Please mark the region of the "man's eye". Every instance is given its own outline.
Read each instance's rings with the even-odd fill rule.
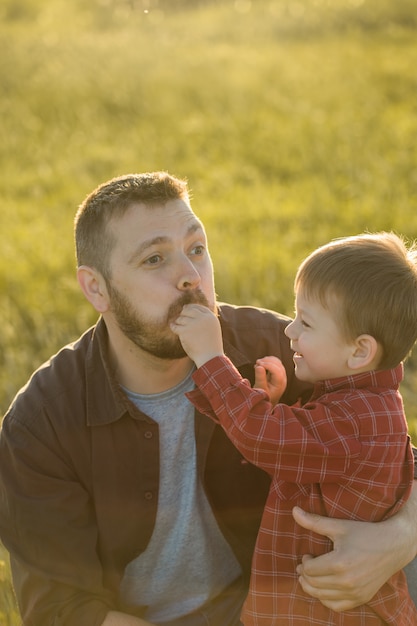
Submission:
[[[205,252],[205,247],[202,245],[197,245],[191,250],[191,254],[196,256],[200,256],[204,254]]]
[[[146,258],[145,264],[152,265],[156,265],[161,262],[162,257],[160,255],[154,254],[156,255],[153,255],[147,259]]]

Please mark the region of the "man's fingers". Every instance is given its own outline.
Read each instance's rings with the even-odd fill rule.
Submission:
[[[333,553],[331,552],[315,557],[308,555],[304,555],[302,558],[302,563],[297,566],[297,572],[305,580],[308,585],[312,582],[314,583],[314,587],[331,589],[332,588],[338,589],[337,582],[335,585],[335,567],[332,558]]]
[[[292,512],[295,520],[299,525],[306,529],[327,537],[333,541],[342,534],[341,527],[342,529],[341,519],[335,520],[315,514],[308,513],[299,507],[294,507]]]
[[[334,575],[325,575],[326,568],[323,564],[325,563],[327,554],[316,558],[321,559],[321,563],[320,567],[324,573],[320,576],[315,576],[310,580],[308,573],[309,568],[314,569],[316,559],[310,555],[303,555],[302,564],[297,567],[297,572],[299,575],[299,582],[304,592],[320,601],[324,606],[337,612],[353,609],[358,605],[358,598],[355,587],[355,592],[351,598],[346,584],[341,588],[335,584],[335,580]],[[365,603],[367,598],[363,598]]]
[[[360,600],[356,592],[352,596],[352,598],[345,588],[341,589],[337,588],[330,588],[328,579],[324,578],[322,580],[314,579],[314,586],[310,584],[309,580],[306,576],[302,575],[299,578],[299,582],[304,592],[320,601],[324,606],[337,612],[354,609],[359,605],[368,602],[368,598],[365,594],[362,601]],[[318,586],[320,583],[324,585],[324,587]]]

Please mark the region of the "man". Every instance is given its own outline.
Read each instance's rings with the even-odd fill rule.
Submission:
[[[40,368],[17,396],[4,419],[0,442],[0,536],[11,555],[14,584],[25,626],[145,626],[153,623],[174,626],[238,626],[241,605],[246,592],[252,552],[268,487],[268,477],[245,461],[218,427],[192,409],[184,394],[191,389],[193,366],[169,326],[187,302],[203,304],[220,314],[226,352],[243,375],[253,381],[255,359],[273,353],[285,363],[289,383],[283,401],[291,403],[305,392],[294,378],[291,351],[283,331],[289,320],[265,310],[216,304],[212,267],[203,226],[192,211],[185,183],[164,173],[121,176],[100,186],[83,202],[77,214],[75,227],[79,284],[85,296],[100,315],[98,324]],[[398,516],[378,525],[313,517],[300,511],[294,513],[300,524],[332,537],[336,550],[315,560],[307,555],[298,568],[303,589],[338,611],[366,601],[392,573],[404,566],[417,553],[415,523],[417,504],[415,495]]]

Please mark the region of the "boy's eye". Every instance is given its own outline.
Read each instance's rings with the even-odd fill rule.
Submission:
[[[305,320],[301,320],[301,322],[302,326],[306,328],[310,328],[310,326]]]

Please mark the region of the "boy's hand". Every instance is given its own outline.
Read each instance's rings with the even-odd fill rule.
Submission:
[[[285,390],[287,383],[286,371],[281,361],[276,357],[272,356],[268,356],[261,359],[258,359],[255,366],[255,382],[254,387],[260,388],[268,393],[271,402],[274,406],[278,402]]]
[[[215,314],[206,307],[198,304],[187,304],[183,308],[181,313],[176,320],[171,325],[171,330],[179,336],[182,345],[185,351],[194,362],[198,368],[213,357],[224,355],[221,329],[219,321]]]

